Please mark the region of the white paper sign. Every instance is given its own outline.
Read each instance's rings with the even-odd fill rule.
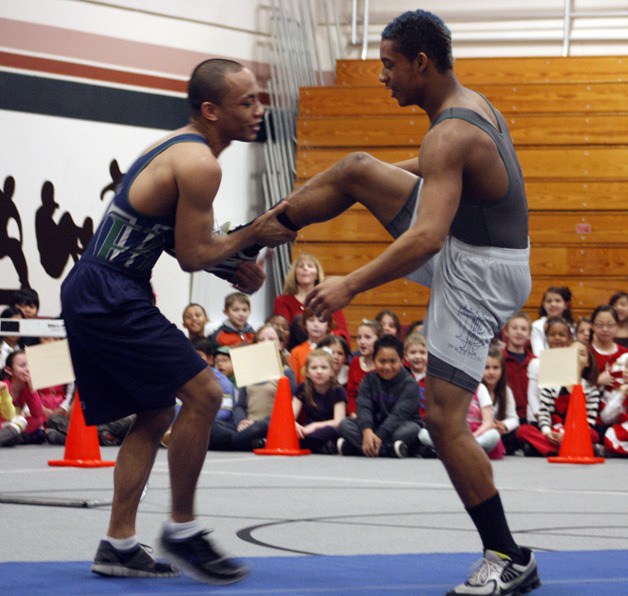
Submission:
[[[279,353],[278,344],[274,341],[265,341],[258,343],[239,347],[231,348],[229,353],[231,358],[232,363],[237,386],[242,387],[262,382],[279,379],[283,374],[283,367]]]
[[[33,388],[36,390],[66,384],[74,381],[75,378],[70,356],[67,340],[62,340],[25,347],[25,351],[30,370]]]
[[[578,371],[578,352],[575,346],[570,347],[547,349],[543,350],[540,354],[538,385],[539,388],[548,387],[556,387],[569,386],[580,383]]]

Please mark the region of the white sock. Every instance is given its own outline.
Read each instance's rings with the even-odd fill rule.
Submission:
[[[170,539],[177,540],[183,540],[188,538],[205,530],[204,526],[200,520],[196,519],[188,522],[178,523],[171,520],[164,524],[164,530]]]
[[[119,539],[113,538],[107,535],[104,540],[108,541],[116,550],[127,551],[132,550],[135,546],[139,544],[136,535],[123,539]]]

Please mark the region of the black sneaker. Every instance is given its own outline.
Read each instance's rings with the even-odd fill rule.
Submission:
[[[249,569],[233,560],[228,558],[222,553],[218,551],[207,537],[210,532],[202,531],[189,538],[181,540],[170,539],[165,532],[161,534],[160,543],[162,554],[175,562],[199,581],[210,584],[221,585],[234,583],[242,580],[248,575]]]
[[[149,553],[150,547],[139,544],[134,548],[128,551],[119,550],[115,548],[106,540],[101,540],[91,570],[92,572],[103,576],[116,577],[155,578],[161,578],[176,577],[180,575],[179,570],[171,564],[155,561]]]
[[[541,585],[534,554],[529,548],[521,548],[528,557],[528,563],[524,565],[516,564],[507,556],[491,550],[486,550],[483,559],[478,562],[466,582],[457,586],[447,593],[449,595],[473,594],[482,595],[514,595],[527,594]]]

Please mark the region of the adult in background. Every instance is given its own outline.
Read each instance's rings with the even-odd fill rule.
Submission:
[[[154,306],[150,282],[151,271],[162,252],[172,253],[184,271],[199,271],[227,261],[250,244],[273,246],[292,240],[295,234],[278,224],[274,216],[287,206],[282,204],[253,223],[229,234],[215,234],[213,205],[222,177],[217,157],[233,140],[252,142],[258,134],[263,112],[255,75],[235,61],[211,59],[196,66],[187,87],[191,111],[190,122],[149,147],[129,169],[120,184],[90,244],[61,287],[62,307],[72,359],[87,424],[99,424],[134,413],[138,414],[120,449],[114,473],[114,495],[108,531],[99,547],[91,570],[101,575],[135,577],[171,577],[179,574],[172,564],[156,562],[136,540],[136,518],[140,496],[148,480],[161,439],[174,417],[175,394],[183,404],[173,425],[168,451],[172,509],[159,540],[163,553],[203,582],[222,584],[238,581],[246,576],[246,568],[222,555],[213,545],[201,521],[196,518],[194,499],[198,477],[206,456],[211,426],[222,401],[222,390],[210,368],[196,352],[189,339]],[[229,271],[224,267],[220,271],[239,291],[251,293],[260,287],[265,277],[262,268],[250,260]]]
[[[292,263],[286,275],[284,282],[283,294],[276,296],[273,307],[273,314],[285,317],[290,325],[290,333],[287,349],[291,350],[308,339],[301,322],[304,310],[304,303],[307,296],[316,285],[325,279],[324,269],[318,258],[311,254],[301,253]],[[346,319],[343,311],[339,309],[331,314],[333,333],[344,337],[347,342],[351,342]]]

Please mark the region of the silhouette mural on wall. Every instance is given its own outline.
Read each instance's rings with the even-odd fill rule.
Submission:
[[[86,217],[81,226],[77,225],[68,211],[64,212],[57,223],[54,216],[60,206],[55,200],[55,185],[48,180],[43,183],[40,196],[41,204],[36,210],[34,220],[34,230],[41,266],[51,278],[58,279],[62,276],[69,260],[77,261],[86,248],[93,235],[93,221],[91,217]],[[30,288],[28,257],[33,270],[33,255],[25,255],[23,249],[23,239],[29,235],[29,226],[25,220],[23,227],[22,218],[14,199],[16,184],[15,178],[9,175],[5,178],[3,187],[0,191],[0,261],[8,257],[19,279],[20,288]],[[107,193],[113,193],[124,174],[120,170],[117,160],[113,159],[109,165],[110,182],[105,185],[100,193],[100,201],[104,200]],[[7,281],[4,274],[0,280],[0,304],[9,304],[16,289],[15,287],[6,287]]]
[[[69,212],[64,212],[58,223],[54,219],[54,214],[59,205],[54,199],[54,185],[49,180],[42,185],[41,196],[42,206],[37,209],[35,216],[35,230],[41,265],[50,276],[56,279],[60,278],[70,257],[75,263],[85,250],[93,234],[93,221],[89,216],[85,219],[82,227],[76,225]]]
[[[118,184],[122,179],[124,175],[121,171],[118,163],[115,159],[110,162],[109,170],[112,182],[105,186],[101,192],[100,197],[101,201],[104,200],[104,197],[107,192],[115,192]]]
[[[23,239],[23,231],[21,219],[18,209],[13,200],[13,196],[15,191],[15,179],[11,176],[6,176],[3,187],[0,191],[0,260],[7,256],[12,262],[15,270],[18,275],[20,286],[26,288],[30,287],[28,277],[28,269],[25,257],[22,249]],[[19,239],[9,236],[10,231],[9,228],[11,220],[15,220],[19,233]]]

